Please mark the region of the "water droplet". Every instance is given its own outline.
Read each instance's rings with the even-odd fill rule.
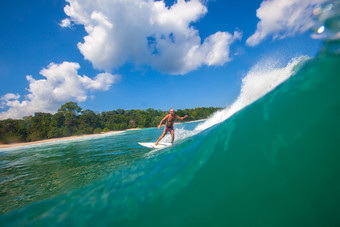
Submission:
[[[324,32],[325,28],[326,27],[322,26],[318,28],[317,33],[319,33],[320,34]]]

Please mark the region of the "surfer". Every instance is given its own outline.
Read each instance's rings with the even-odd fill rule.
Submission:
[[[158,127],[160,129],[164,120],[167,120],[165,126],[163,133],[159,138],[155,144],[155,146],[157,146],[160,140],[169,132],[170,132],[172,139],[171,143],[173,143],[174,139],[174,129],[173,125],[176,119],[184,119],[188,117],[188,115],[186,115],[183,117],[179,117],[179,116],[175,114],[175,112],[173,108],[172,107],[169,111],[170,113],[165,116],[161,121]]]

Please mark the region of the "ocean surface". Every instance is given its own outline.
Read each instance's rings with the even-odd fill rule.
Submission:
[[[175,127],[176,136],[175,145],[164,150],[154,150],[139,146],[136,142],[153,142],[160,136],[162,130],[152,128],[51,143],[27,146],[0,150],[0,226],[199,226],[340,226],[340,54],[338,5],[322,8],[329,16],[320,18],[320,24],[326,26],[325,42],[319,54],[313,58],[302,56],[291,60],[287,65],[270,67],[260,62],[243,79],[240,94],[233,104],[202,122],[179,124]],[[164,141],[171,140],[168,135]]]

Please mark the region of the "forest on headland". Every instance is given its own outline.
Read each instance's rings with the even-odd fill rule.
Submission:
[[[74,102],[69,102],[62,105],[55,114],[38,112],[31,116],[27,116],[20,120],[12,119],[0,120],[0,143],[4,144],[36,141],[46,139],[80,135],[87,134],[97,134],[97,133],[135,128],[139,128],[156,127],[165,115],[170,112],[152,109],[140,110],[137,109],[127,110],[120,109],[98,113],[88,109],[84,110]],[[188,115],[189,117],[181,121],[183,122],[204,119],[222,108],[210,107],[198,107],[193,109],[176,110],[176,115],[181,116]]]

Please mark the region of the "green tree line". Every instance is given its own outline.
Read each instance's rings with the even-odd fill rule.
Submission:
[[[68,102],[61,106],[55,114],[37,112],[32,116],[25,117],[20,120],[8,119],[0,121],[0,143],[6,144],[10,143],[35,141],[52,138],[67,137],[67,136],[98,133],[117,130],[122,130],[132,128],[137,128],[156,127],[164,116],[169,112],[149,108],[145,110],[126,110],[120,109],[98,113],[88,109],[84,110],[74,102]],[[182,122],[204,119],[221,108],[209,107],[200,107],[192,109],[177,110],[176,114],[180,116],[188,115],[189,117]]]

